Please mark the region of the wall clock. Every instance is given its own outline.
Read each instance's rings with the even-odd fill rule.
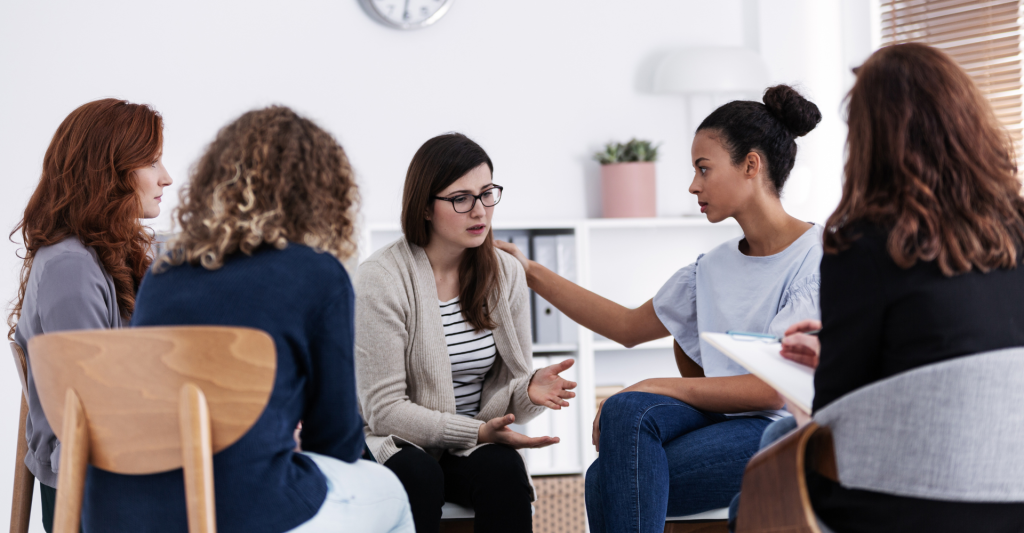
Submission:
[[[360,0],[364,8],[377,20],[387,26],[398,29],[407,30],[424,28],[435,23],[446,14],[454,0]]]

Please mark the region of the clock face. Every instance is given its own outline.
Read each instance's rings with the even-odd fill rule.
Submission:
[[[415,29],[425,27],[437,21],[447,12],[453,0],[362,0],[363,4],[370,13],[381,22],[392,27],[402,29]]]

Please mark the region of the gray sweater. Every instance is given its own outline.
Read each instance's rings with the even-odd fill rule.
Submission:
[[[375,253],[359,267],[356,286],[356,370],[361,412],[366,424],[366,442],[375,459],[383,464],[403,446],[417,446],[438,458],[444,450],[464,456],[476,448],[479,427],[484,421],[510,413],[515,414],[517,423],[524,423],[540,414],[546,407],[533,405],[526,390],[533,375],[529,295],[523,267],[511,256],[499,250],[499,285],[487,304],[497,325],[493,332],[498,355],[483,384],[479,414],[471,418],[457,414],[451,370],[433,273],[424,250],[402,238]]]
[[[26,288],[21,315],[15,333],[15,341],[25,350],[28,367],[27,379],[29,412],[26,424],[28,451],[24,461],[31,472],[41,483],[56,488],[60,446],[44,415],[36,390],[31,368],[31,355],[27,349],[29,340],[37,335],[69,330],[120,328],[122,324],[113,281],[102,265],[95,251],[85,246],[76,237],[69,237],[57,244],[41,248],[36,252]]]

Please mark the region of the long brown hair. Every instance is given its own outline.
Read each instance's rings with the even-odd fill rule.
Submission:
[[[434,198],[447,187],[481,164],[486,164],[493,174],[493,164],[484,150],[476,143],[462,134],[449,133],[432,138],[422,145],[413,157],[408,170],[404,188],[401,217],[403,233],[410,243],[423,247],[429,245],[431,221],[426,220],[426,214],[435,203]],[[490,228],[482,246],[465,250],[459,268],[461,313],[474,330],[492,329],[496,327],[486,306],[487,299],[497,287],[499,272],[497,253],[493,243],[492,231]]]
[[[907,269],[919,261],[936,261],[944,275],[1015,267],[1024,241],[1024,201],[1016,172],[1012,141],[996,120],[992,109],[968,75],[947,54],[926,45],[911,43],[889,46],[874,53],[857,71],[857,80],[849,96],[849,139],[842,199],[828,221],[824,239],[825,252],[836,253],[858,237],[850,226],[859,220],[890,228],[887,250],[897,265]]]
[[[104,99],[88,103],[71,112],[59,126],[45,154],[40,181],[25,210],[23,218],[10,234],[11,239],[20,231],[26,251],[20,277],[18,294],[8,319],[9,338],[13,338],[16,322],[20,317],[33,260],[39,248],[56,244],[68,237],[75,237],[96,252],[106,272],[113,278],[119,310],[123,318],[128,319],[134,310],[136,288],[151,263],[149,255],[152,237],[139,222],[144,210],[136,192],[136,170],[149,166],[158,158],[162,149],[162,117],[148,106],[115,99]]]
[[[355,252],[354,225],[359,194],[351,166],[344,150],[331,135],[309,120],[281,105],[248,112],[221,129],[191,172],[188,184],[180,192],[180,202],[172,219],[181,230],[167,243],[168,252],[158,259],[153,271],[158,273],[170,266],[189,262],[214,271],[222,266],[226,257],[237,252],[249,255],[264,244],[283,250],[289,242],[306,245],[331,254],[343,261]]]

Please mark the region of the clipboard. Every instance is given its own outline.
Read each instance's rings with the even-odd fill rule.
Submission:
[[[773,340],[759,337],[743,338],[743,335],[733,335],[722,333],[703,333],[699,337],[775,389],[792,405],[810,414],[814,396],[814,369],[786,359],[780,355],[781,343]]]

